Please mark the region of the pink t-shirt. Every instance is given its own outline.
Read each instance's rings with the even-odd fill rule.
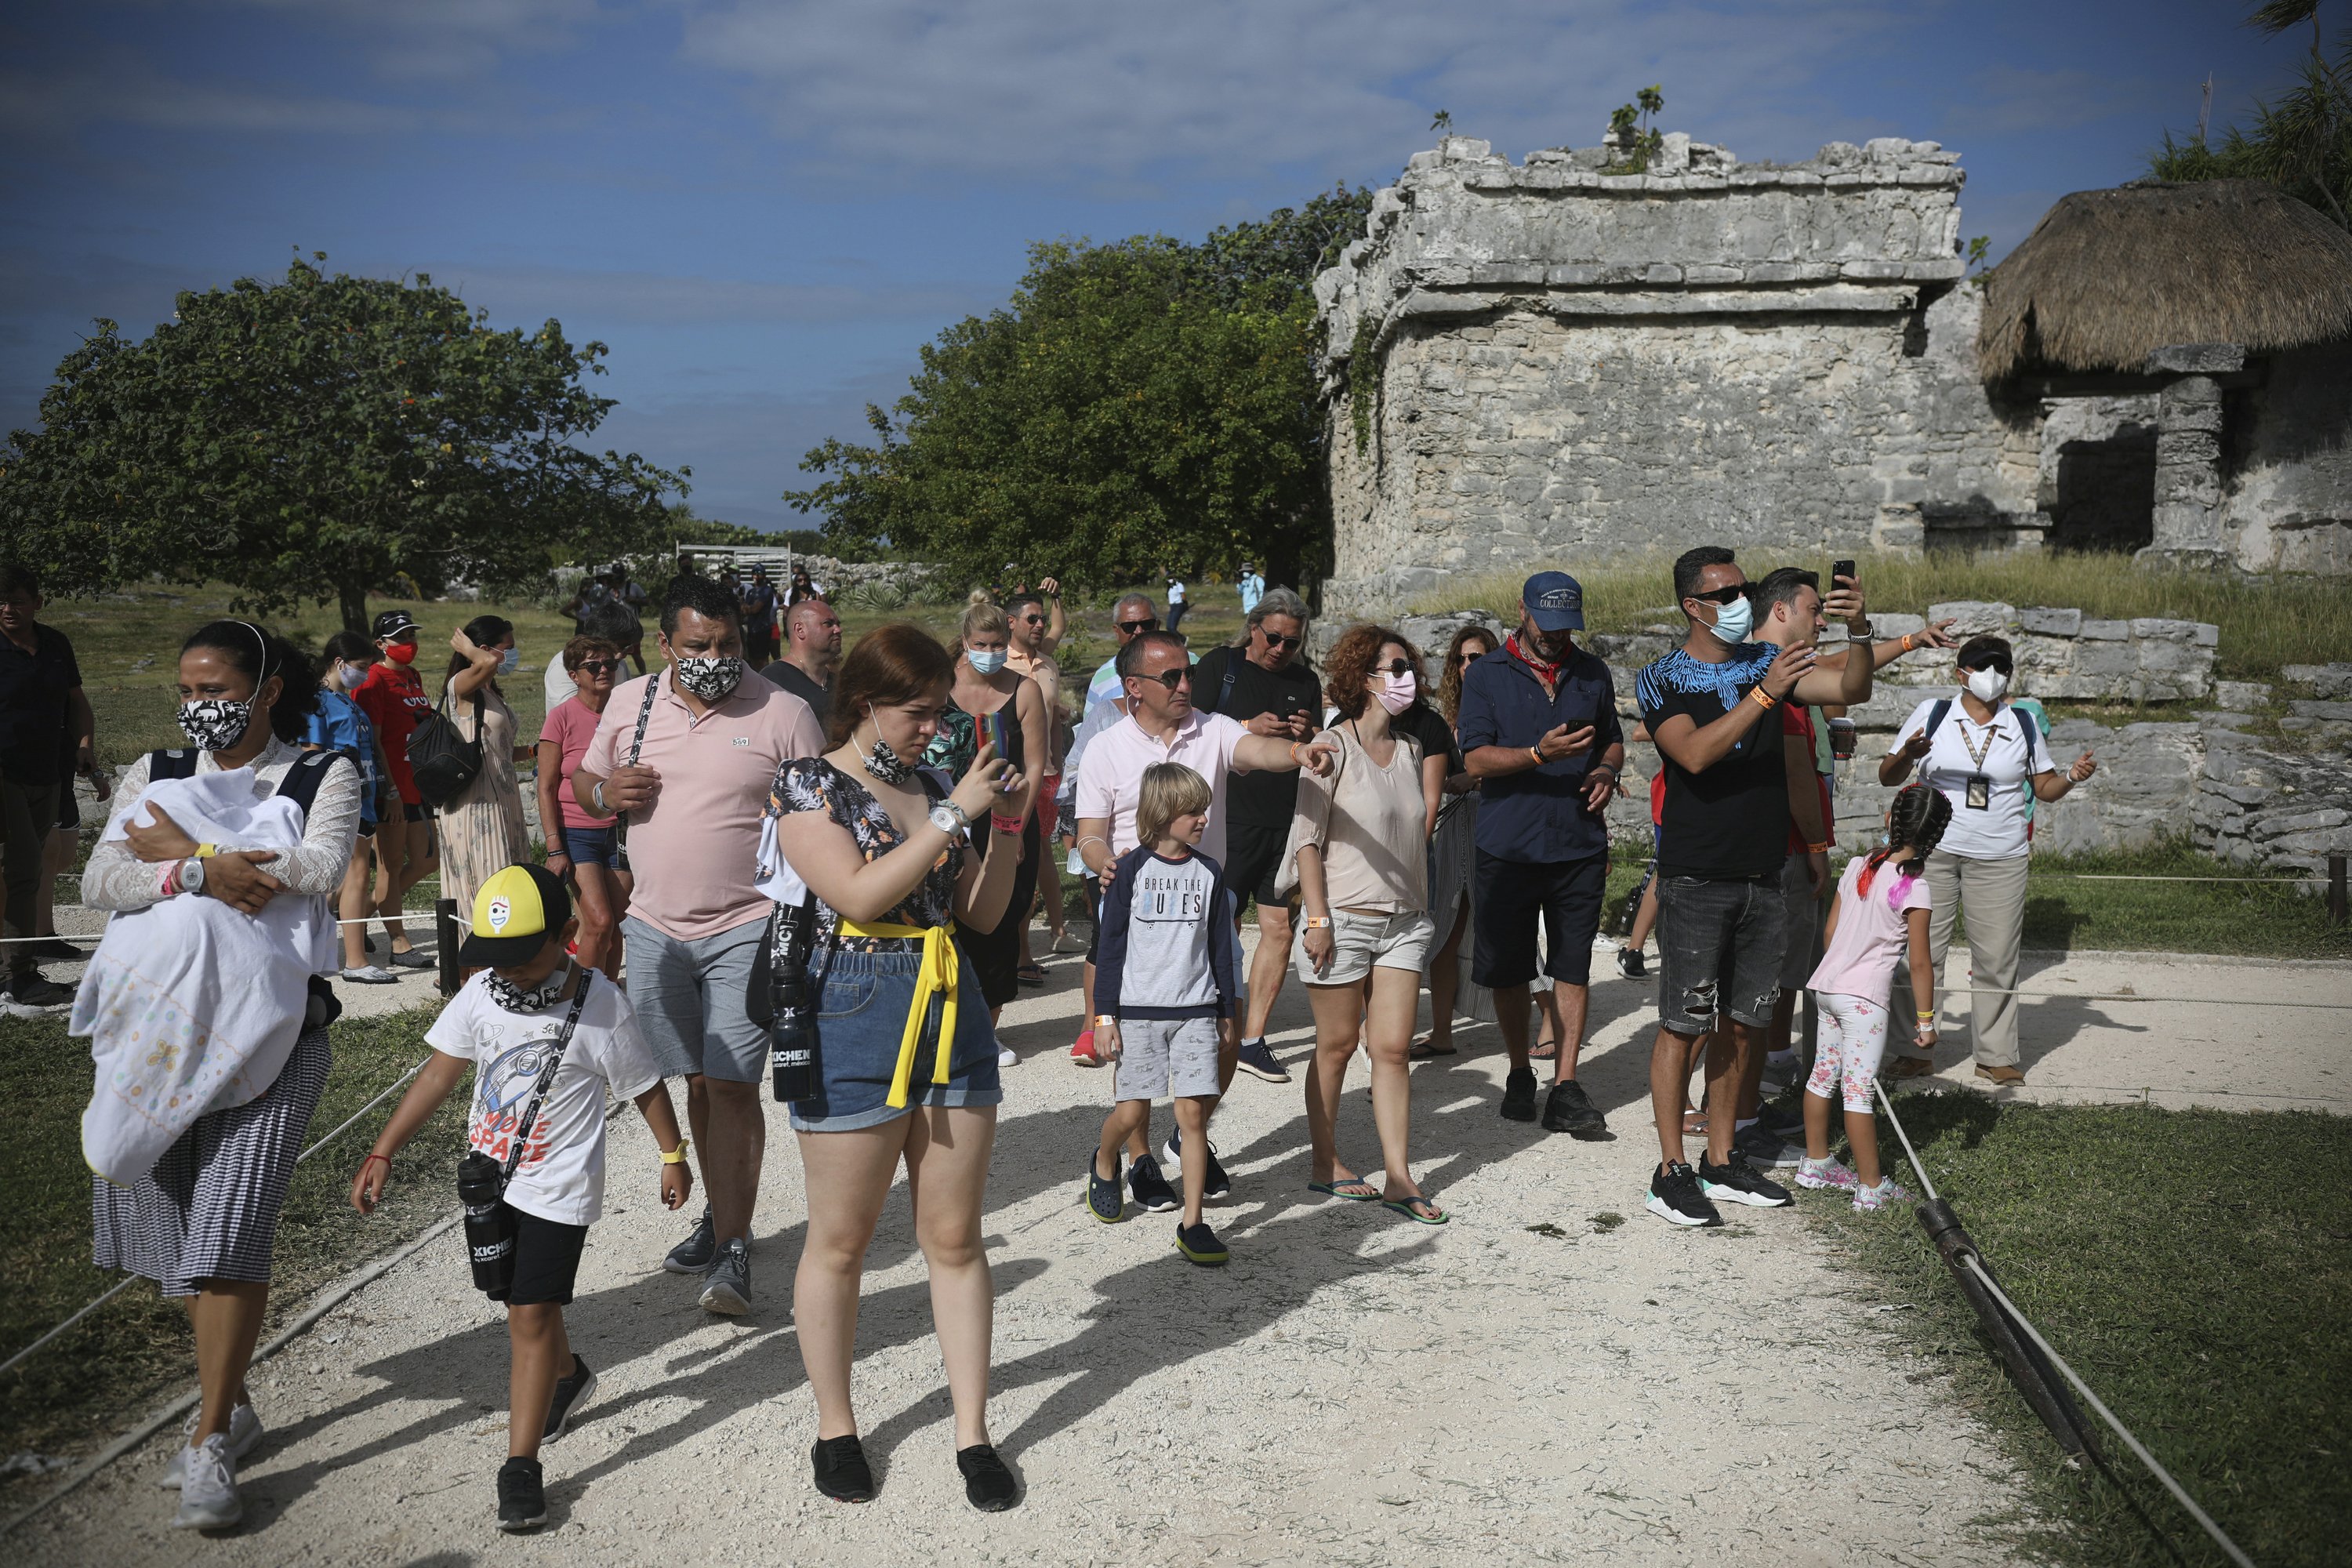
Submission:
[[[1906,910],[1930,909],[1929,889],[1924,877],[1910,880],[1906,888],[1895,862],[1879,866],[1866,899],[1857,891],[1857,883],[1869,858],[1858,855],[1848,864],[1839,881],[1836,929],[1822,959],[1807,983],[1810,990],[1882,1001],[1887,997],[1896,959],[1907,933]]]
[[[775,774],[784,761],[823,754],[824,740],[807,703],[751,673],[722,701],[698,718],[677,692],[667,667],[614,689],[579,766],[605,778],[626,762],[648,681],[659,682],[638,762],[659,772],[661,783],[653,805],[630,815],[627,841],[635,880],[629,911],[675,940],[698,940],[766,916],[771,902],[752,886],[762,818]]]
[[[1172,742],[1165,745],[1130,715],[1093,738],[1084,751],[1074,799],[1076,818],[1107,818],[1113,858],[1137,847],[1135,821],[1143,773],[1152,763],[1172,761],[1193,768],[1211,784],[1212,799],[1200,850],[1222,865],[1226,855],[1226,791],[1235,749],[1249,732],[1244,725],[1224,715],[1195,711],[1179,728]]]
[[[599,817],[578,803],[569,782],[583,758],[598,727],[600,715],[585,706],[575,694],[548,711],[538,740],[555,742],[560,748],[558,798],[563,826],[582,829],[610,826],[613,819]]]

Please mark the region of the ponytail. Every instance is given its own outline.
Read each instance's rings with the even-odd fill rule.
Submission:
[[[1938,789],[1918,781],[1905,786],[1896,795],[1887,813],[1887,843],[1870,853],[1856,880],[1856,897],[1867,899],[1879,868],[1900,853],[1905,857],[1896,864],[1899,879],[1889,890],[1890,908],[1898,908],[1913,882],[1923,872],[1927,857],[1939,843],[1951,817],[1950,803]]]

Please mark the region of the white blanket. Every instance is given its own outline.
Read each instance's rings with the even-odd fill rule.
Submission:
[[[310,975],[332,969],[335,931],[325,899],[289,892],[273,899],[258,915],[247,916],[214,898],[184,895],[113,915],[81,981],[69,1021],[70,1033],[89,1038],[96,1068],[95,1093],[83,1119],[84,1155],[92,1171],[113,1184],[134,1184],[202,1113],[249,1102],[267,1089],[283,1068],[304,1026]],[[256,798],[251,769],[155,782],[111,816],[103,838],[121,841],[131,818],[152,824],[152,807],[161,806],[195,840],[241,848],[290,850],[301,843],[304,813],[291,801]]]

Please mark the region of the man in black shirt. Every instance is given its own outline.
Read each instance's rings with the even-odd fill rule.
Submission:
[[[1240,897],[1256,900],[1260,938],[1247,977],[1247,1006],[1238,1058],[1240,1068],[1269,1082],[1286,1083],[1290,1078],[1264,1040],[1268,1017],[1288,966],[1294,925],[1291,906],[1275,896],[1274,883],[1288,836],[1297,787],[1296,772],[1260,771],[1234,776],[1227,785],[1225,881]],[[1300,653],[1308,609],[1297,593],[1278,587],[1267,592],[1248,614],[1241,643],[1210,650],[1192,671],[1192,689],[1196,708],[1243,721],[1251,733],[1302,741],[1318,731],[1323,706],[1319,681]]]
[[[766,679],[806,701],[821,728],[827,723],[830,688],[842,653],[841,619],[827,601],[810,597],[793,604],[785,615],[786,642],[784,657],[766,666],[761,673]]]
[[[58,777],[59,737],[73,734],[77,772],[96,773],[90,711],[70,643],[61,633],[37,622],[43,602],[37,575],[27,566],[0,563],[0,840],[4,842],[6,934],[28,939],[36,935],[39,879],[45,874],[47,843],[59,817],[59,791],[72,786]],[[42,976],[32,946],[19,942],[7,947],[8,1012],[24,1017],[58,1012],[70,1005],[74,992]]]
[[[1675,589],[1691,628],[1685,644],[1641,670],[1635,688],[1643,722],[1657,746],[1666,784],[1657,859],[1662,958],[1660,1027],[1653,1049],[1651,1098],[1663,1155],[1645,1203],[1650,1211],[1679,1226],[1720,1224],[1713,1199],[1778,1207],[1791,1201],[1786,1190],[1756,1172],[1733,1149],[1736,1089],[1749,1055],[1760,1050],[1780,991],[1786,920],[1780,887],[1790,822],[1788,784],[1782,754],[1781,702],[1861,704],[1871,690],[1872,660],[1850,658],[1837,669],[1814,669],[1816,646],[1808,640],[1780,647],[1750,640],[1754,608],[1744,574],[1728,549],[1699,546],[1675,563]],[[1707,1147],[1696,1173],[1682,1159],[1682,1119],[1691,1049],[1706,1039]],[[1845,620],[1857,638],[1869,634],[1861,595],[1852,579],[1841,578],[1822,603],[1825,615]]]

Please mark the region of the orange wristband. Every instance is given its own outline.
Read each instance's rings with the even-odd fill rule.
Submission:
[[[1760,685],[1750,690],[1749,696],[1760,707],[1769,711],[1776,708],[1779,704],[1778,700],[1771,698]]]

